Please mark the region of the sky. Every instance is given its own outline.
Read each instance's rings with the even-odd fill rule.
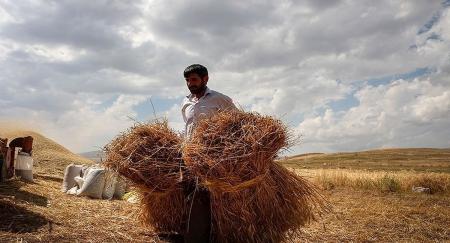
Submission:
[[[164,116],[175,130],[183,129],[180,104],[188,92],[182,73],[185,67],[198,62],[208,67],[210,79],[207,86],[231,97],[236,104],[245,110],[273,116],[284,121],[294,133],[302,138],[288,153],[353,151],[397,147],[450,147],[450,0],[432,0],[345,0],[251,0],[247,1],[173,0],[32,0],[0,0],[0,120],[20,124],[40,132],[76,152],[96,151],[137,121],[143,122]]]

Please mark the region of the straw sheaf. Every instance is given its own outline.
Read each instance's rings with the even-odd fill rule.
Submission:
[[[211,192],[211,197],[214,234],[217,242],[279,242],[287,240],[299,232],[299,228],[314,218],[327,208],[327,203],[313,185],[274,162],[278,152],[290,144],[290,136],[287,128],[278,120],[255,113],[247,113],[239,110],[218,113],[217,115],[199,122],[193,135],[183,148],[183,158],[189,171],[199,178],[200,183]]]
[[[322,196],[318,192],[315,187],[302,178],[295,176],[281,165],[273,164],[269,174],[261,183],[256,186],[247,188],[238,192],[225,192],[211,191],[213,223],[213,229],[215,233],[215,242],[285,242],[296,238],[300,232],[300,227],[315,219],[323,212],[328,209],[328,205]]]
[[[183,219],[186,210],[186,206],[181,181],[181,139],[174,131],[169,128],[166,120],[156,120],[146,124],[138,123],[118,136],[109,144],[105,148],[106,158],[103,165],[116,171],[129,180],[134,187],[138,190],[141,196],[141,203],[140,218],[142,223],[152,228],[158,232],[181,232],[183,227]]]
[[[185,223],[184,221],[187,208],[183,189],[179,188],[176,188],[172,190],[161,193],[148,192],[146,188],[139,187],[138,190],[141,195],[141,204],[140,217],[141,223],[154,229],[155,231],[160,233],[183,232]]]
[[[285,241],[303,225],[312,219],[325,208],[326,204],[314,186],[274,162],[278,152],[289,145],[290,137],[288,130],[280,121],[270,117],[236,110],[223,112],[199,122],[191,138],[184,142],[177,134],[168,128],[167,121],[156,121],[146,124],[138,124],[121,134],[106,147],[106,166],[115,170],[128,179],[137,187],[141,194],[141,220],[159,232],[183,232],[186,219],[190,217],[186,198],[186,185],[191,184],[194,177],[199,179],[197,186],[205,187],[210,191],[213,235],[216,242],[276,242]]]
[[[118,136],[110,143],[105,148],[106,157],[104,163],[104,165],[116,171],[128,179],[134,184],[143,187],[152,192],[164,192],[173,189],[179,185],[181,161],[181,139],[174,131],[169,128],[166,120],[158,120],[146,124],[138,123]]]
[[[201,120],[198,124],[190,140],[183,147],[183,159],[186,165],[192,173],[200,177],[202,183],[210,190],[219,189],[227,189],[234,190],[238,187],[244,187],[251,186],[258,183],[262,180],[263,175],[267,174],[270,166],[280,149],[285,148],[289,145],[290,137],[285,126],[279,121],[267,116],[263,116],[256,113],[248,113],[236,110],[232,111],[221,112],[208,119]]]

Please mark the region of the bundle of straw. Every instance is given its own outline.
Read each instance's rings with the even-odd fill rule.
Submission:
[[[217,242],[280,242],[288,239],[289,235],[297,233],[300,226],[315,218],[315,213],[319,213],[326,205],[317,190],[305,180],[290,172],[274,161],[279,150],[289,145],[289,135],[286,128],[280,121],[254,113],[248,113],[241,111],[226,111],[218,114],[210,118],[200,121],[189,142],[183,148],[183,158],[188,168],[194,175],[199,177],[201,184],[210,191],[213,217],[213,228]]]
[[[185,194],[182,188],[173,189],[162,195],[147,192],[145,189],[140,188],[139,191],[141,194],[141,201],[140,220],[143,224],[152,228],[157,232],[162,233],[168,233],[173,232],[182,233],[185,229],[185,217],[187,213],[187,207],[185,199]]]
[[[200,175],[203,183],[208,185],[208,188],[217,190],[223,187],[228,188],[236,186],[246,187],[259,182],[267,173],[273,161],[280,149],[285,148],[289,145],[289,135],[286,128],[281,121],[275,120],[268,116],[264,116],[254,113],[249,113],[237,111],[231,111],[221,112],[210,118],[201,120],[198,124],[189,142],[183,148],[183,159],[189,170],[196,175]]]
[[[134,187],[141,193],[141,202],[142,206],[141,215],[142,222],[152,227],[159,232],[180,232],[183,222],[183,217],[186,207],[182,187],[180,183],[180,172],[182,160],[181,151],[181,139],[174,131],[169,128],[166,120],[156,120],[152,122],[145,124],[138,123],[118,136],[111,142],[105,146],[106,157],[104,163],[105,166],[114,170],[129,180]]]
[[[145,124],[138,123],[118,136],[105,147],[106,158],[103,164],[108,167],[116,171],[136,185],[147,188],[149,192],[165,192],[179,185],[180,167],[182,162],[181,147],[181,139],[174,131],[169,128],[166,120],[156,120],[151,123]]]

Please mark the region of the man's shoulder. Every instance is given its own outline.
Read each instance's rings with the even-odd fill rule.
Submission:
[[[220,92],[214,90],[210,90],[210,94],[212,98],[216,98],[230,100],[232,99],[228,96]]]

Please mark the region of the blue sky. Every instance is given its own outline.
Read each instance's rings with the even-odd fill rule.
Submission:
[[[0,0],[0,118],[0,122],[10,122],[35,129],[76,152],[91,151],[103,146],[120,132],[132,125],[133,120],[144,121],[154,118],[153,103],[157,117],[166,117],[173,128],[178,130],[183,127],[179,105],[188,91],[182,76],[183,69],[194,62],[208,66],[210,73],[209,87],[229,96],[244,109],[274,116],[284,121],[296,133],[302,136],[301,143],[291,149],[291,153],[349,151],[391,147],[450,147],[450,1],[389,1],[293,0],[233,1],[194,0],[189,2],[172,0],[104,1],[22,1]]]

